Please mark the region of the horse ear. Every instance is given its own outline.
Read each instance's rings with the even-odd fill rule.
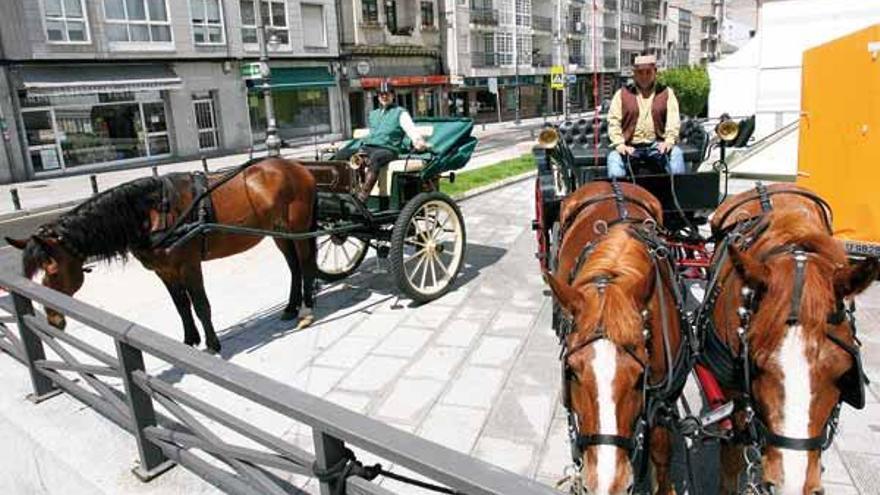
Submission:
[[[46,273],[52,275],[58,272],[57,247],[57,242],[53,239],[46,239],[36,235],[35,235],[30,238],[42,247],[49,255],[49,261],[43,268]]]
[[[770,275],[768,268],[762,263],[747,253],[740,250],[731,244],[727,247],[734,269],[747,285],[753,289],[765,288]]]
[[[880,261],[875,257],[868,257],[866,259],[853,263],[846,267],[840,269],[835,273],[834,284],[835,292],[838,298],[848,297],[859,293],[868,288],[880,275]]]
[[[558,301],[561,307],[567,312],[573,316],[577,313],[578,309],[576,302],[581,298],[580,293],[569,285],[556,279],[553,275],[545,271],[543,274],[544,281],[549,285],[552,292]]]
[[[22,250],[26,247],[28,240],[26,239],[15,239],[8,237],[4,237],[4,240],[11,246],[17,249]]]

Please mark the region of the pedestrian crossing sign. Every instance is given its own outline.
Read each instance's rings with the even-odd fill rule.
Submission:
[[[551,89],[556,90],[563,90],[565,85],[565,80],[566,80],[563,66],[559,65],[555,65],[551,67]]]

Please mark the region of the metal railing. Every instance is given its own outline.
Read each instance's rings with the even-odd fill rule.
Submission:
[[[551,67],[553,64],[552,55],[548,54],[536,54],[532,56],[532,65],[535,67]]]
[[[475,24],[493,26],[497,26],[499,22],[498,11],[497,9],[485,8],[470,8],[470,17],[471,23]]]
[[[556,494],[551,488],[405,432],[183,344],[141,326],[10,273],[0,271],[0,285],[12,295],[0,298],[0,308],[12,315],[0,317],[0,348],[28,367],[34,392],[32,398],[36,403],[65,391],[135,436],[139,458],[134,473],[145,482],[178,464],[228,493],[278,495],[304,492],[289,482],[292,474],[312,476],[318,471],[322,495],[340,493],[386,495],[393,493],[357,475],[367,476],[362,468],[347,476],[353,455],[347,446],[352,445],[452,489],[469,494]],[[236,403],[254,404],[311,427],[315,455],[248,421],[247,415],[227,413],[232,395]],[[176,371],[194,375],[223,390],[224,404],[212,404],[162,376],[145,371],[145,357],[172,365]],[[103,335],[105,342],[79,340],[74,332],[63,332],[49,325],[34,309],[34,302],[53,309]],[[217,424],[238,435],[220,436]],[[13,320],[18,328],[18,336],[12,329]],[[46,347],[56,356],[47,358]]]
[[[471,52],[471,66],[475,68],[496,67],[500,66],[500,57],[498,53],[476,52]]]
[[[532,16],[532,26],[535,31],[552,32],[552,18],[548,17],[540,16]]]

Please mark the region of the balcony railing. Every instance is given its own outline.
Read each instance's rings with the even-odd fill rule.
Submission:
[[[532,56],[532,66],[537,67],[550,67],[553,66],[552,55],[548,54],[536,54]]]
[[[537,31],[552,32],[552,18],[548,17],[538,16],[532,16],[532,28]]]
[[[569,55],[569,64],[584,65],[585,60],[583,55]]]
[[[617,30],[616,28],[612,28],[606,27],[603,31],[603,38],[608,41],[616,41],[617,39]]]
[[[471,52],[471,64],[473,68],[500,67],[500,58],[497,53],[477,52]]]
[[[493,26],[497,26],[499,22],[498,11],[497,9],[481,8],[471,8],[470,11],[471,22],[475,24]]]

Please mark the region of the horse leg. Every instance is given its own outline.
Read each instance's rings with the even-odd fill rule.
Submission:
[[[201,268],[201,264],[197,262],[190,268],[186,272],[186,288],[192,301],[196,314],[201,322],[205,335],[206,347],[209,353],[219,353],[221,348],[220,343],[215,333],[211,318],[211,308],[205,290]]]
[[[184,330],[184,344],[192,346],[196,346],[200,344],[201,340],[192,315],[191,306],[191,301],[186,288],[183,284],[172,277],[159,275],[166,287],[181,318]]]
[[[275,239],[275,243],[284,256],[291,274],[291,281],[288,305],[284,308],[281,319],[286,321],[296,319],[299,315],[299,310],[302,300],[302,279],[300,266],[297,258],[296,249],[293,241],[284,239]]]
[[[295,242],[296,251],[301,271],[302,283],[303,301],[307,315],[311,318],[314,307],[314,283],[317,271],[317,248],[315,238],[308,239]]]
[[[669,431],[662,427],[655,427],[651,429],[650,450],[650,454],[652,463],[654,467],[655,495],[674,495],[675,491],[672,479],[670,466],[671,462],[671,444]]]
[[[740,445],[733,445],[726,443],[722,443],[721,448],[721,493],[725,495],[735,495],[738,493],[739,477],[745,468],[744,453],[744,448]]]

